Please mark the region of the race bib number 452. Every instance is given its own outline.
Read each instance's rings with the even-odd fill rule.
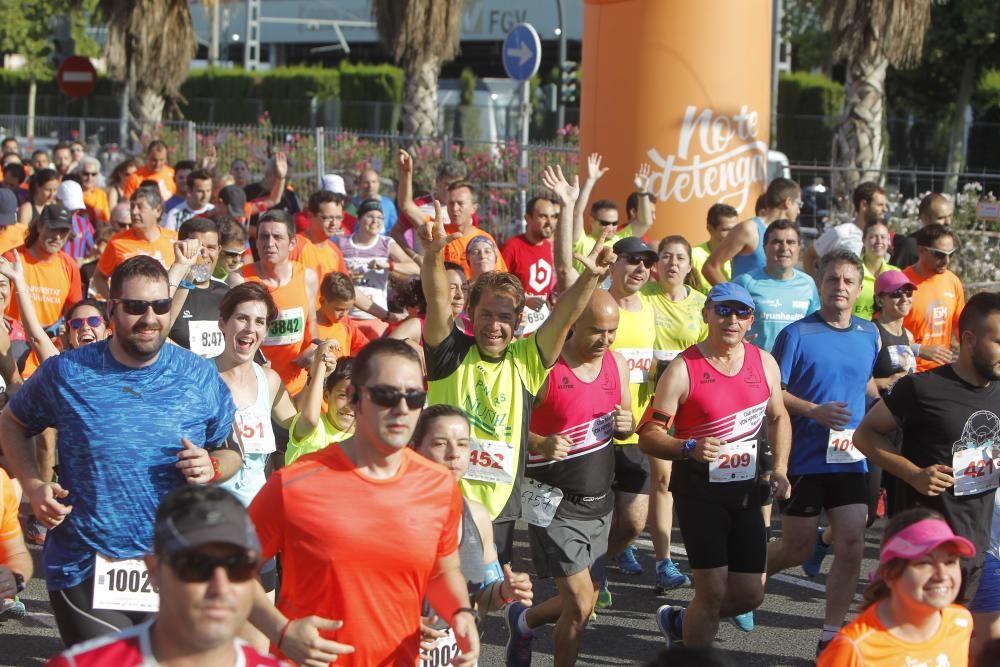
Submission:
[[[494,483],[509,484],[514,484],[514,448],[509,444],[504,442],[473,437],[471,442],[470,463],[465,479]]]
[[[158,612],[159,596],[153,588],[145,563],[142,559],[111,560],[99,554],[96,557],[93,596],[93,608],[97,609],[142,612]]]

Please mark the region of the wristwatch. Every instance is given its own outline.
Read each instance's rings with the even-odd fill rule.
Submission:
[[[693,452],[697,444],[697,440],[693,438],[688,438],[684,443],[682,447],[681,454],[681,458],[685,460],[690,460]]]

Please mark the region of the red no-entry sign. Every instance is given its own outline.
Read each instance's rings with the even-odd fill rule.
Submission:
[[[83,97],[92,93],[96,87],[97,75],[96,71],[89,59],[81,56],[70,56],[65,59],[58,69],[57,79],[60,90],[69,97]]]

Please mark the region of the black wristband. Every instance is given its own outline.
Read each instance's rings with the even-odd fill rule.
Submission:
[[[477,625],[477,627],[480,622],[480,616],[477,610],[473,608],[469,607],[460,607],[452,613],[451,617],[452,621],[456,615],[460,613],[464,612],[468,613],[472,615]]]

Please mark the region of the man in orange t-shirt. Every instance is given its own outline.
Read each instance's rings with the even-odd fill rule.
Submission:
[[[319,190],[310,196],[308,204],[309,227],[308,236],[298,233],[293,251],[289,253],[289,258],[316,272],[317,278],[321,283],[326,274],[333,272],[347,273],[342,252],[337,244],[330,240],[330,237],[343,234],[344,206],[346,198],[342,195],[323,190]]]
[[[155,140],[149,143],[146,153],[146,164],[138,169],[131,175],[127,177],[122,187],[124,198],[130,199],[132,194],[140,185],[143,181],[150,180],[158,182],[161,193],[165,191],[171,195],[175,193],[176,189],[174,177],[174,168],[167,163],[167,146],[162,140]]]
[[[274,473],[248,509],[259,534],[264,560],[281,553],[283,577],[277,608],[291,619],[313,615],[344,622],[334,635],[337,642],[354,647],[354,653],[339,655],[337,665],[416,665],[419,659],[421,601],[430,599],[439,617],[451,626],[464,658],[474,663],[479,653],[479,636],[458,557],[458,528],[463,506],[458,486],[445,468],[418,455],[408,446],[427,395],[417,354],[405,341],[380,339],[370,344],[354,362],[351,379],[355,390],[351,400],[356,414],[355,434]]]
[[[957,337],[959,316],[965,304],[964,289],[960,279],[947,268],[951,257],[956,248],[956,239],[950,227],[935,223],[923,227],[917,234],[918,259],[916,263],[904,269],[904,273],[917,289],[913,292],[911,312],[904,318],[904,327],[913,334],[915,344],[919,345],[917,364],[918,373],[952,361],[951,349],[953,337]]]
[[[465,181],[459,181],[448,186],[448,198],[447,207],[450,220],[457,225],[458,232],[462,234],[461,238],[453,240],[446,245],[443,251],[443,257],[446,262],[452,262],[463,267],[467,278],[471,279],[471,269],[466,254],[466,249],[470,241],[477,236],[484,236],[493,241],[494,247],[499,248],[494,238],[488,233],[479,228],[474,226],[472,217],[478,206],[478,196],[475,186]],[[508,268],[505,259],[497,252],[496,271],[508,272]]]
[[[260,350],[271,363],[271,367],[280,377],[290,395],[295,396],[306,386],[307,373],[316,345],[312,342],[317,336],[314,307],[317,299],[318,283],[313,271],[289,259],[289,251],[295,246],[294,224],[289,214],[277,208],[263,214],[257,224],[256,245],[260,259],[229,274],[226,281],[233,287],[247,281],[260,282],[267,288],[279,311],[278,316],[269,327]]]
[[[127,259],[137,255],[148,255],[158,259],[167,269],[174,263],[173,245],[177,240],[177,233],[160,227],[158,222],[162,214],[162,199],[157,189],[150,186],[138,188],[132,195],[130,201],[132,224],[130,229],[115,234],[102,254],[92,281],[95,290],[104,298],[108,298],[109,288],[108,279],[116,267]]]

